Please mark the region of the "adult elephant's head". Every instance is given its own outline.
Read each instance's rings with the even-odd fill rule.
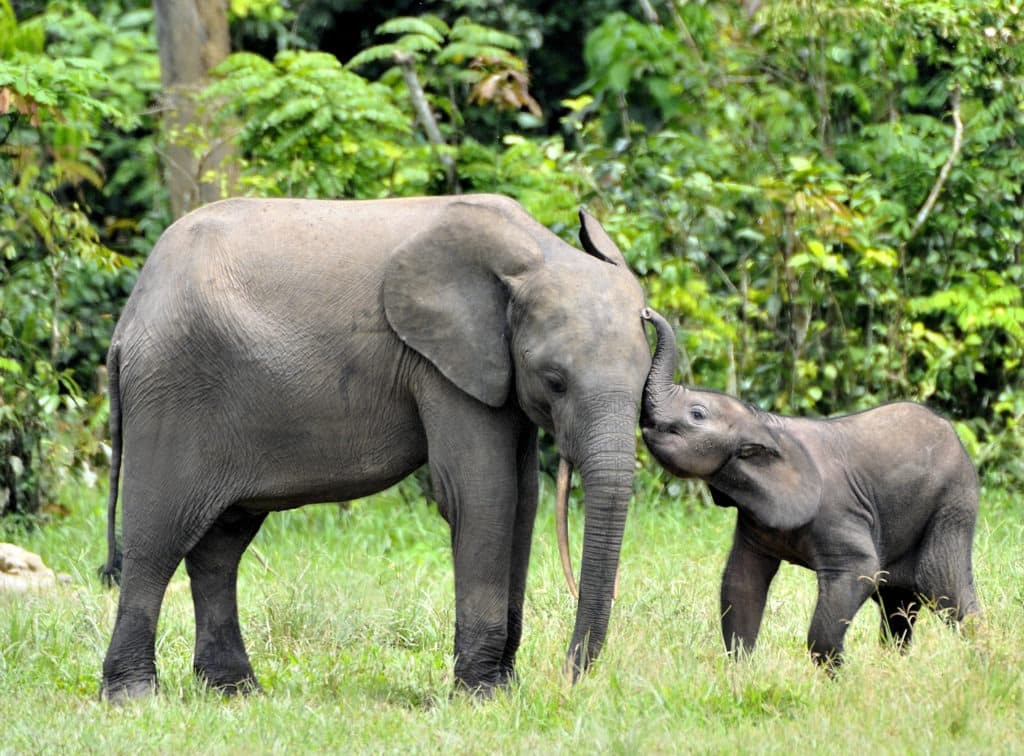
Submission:
[[[578,610],[568,658],[574,678],[597,656],[606,635],[635,461],[635,431],[650,355],[641,317],[644,304],[643,292],[615,244],[591,215],[580,211],[582,253],[530,217],[518,204],[500,197],[477,196],[447,204],[431,227],[408,241],[392,263],[385,285],[385,305],[390,323],[405,342],[430,359],[449,380],[480,401],[496,408],[515,400],[530,419],[553,435],[563,457],[579,469],[587,501]]]

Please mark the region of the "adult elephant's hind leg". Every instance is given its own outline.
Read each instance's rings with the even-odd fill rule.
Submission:
[[[241,556],[257,533],[266,516],[262,513],[251,513],[235,505],[225,510],[185,558],[186,566],[190,579],[196,622],[195,653],[193,667],[196,675],[210,687],[228,694],[260,690],[242,640],[237,607],[237,576]]]
[[[151,695],[157,691],[157,677],[155,663],[155,644],[157,624],[165,590],[183,555],[172,548],[134,548],[132,542],[125,538],[119,599],[114,629],[103,664],[102,699],[115,703]]]
[[[157,500],[147,495],[149,491],[160,487],[127,481],[124,493],[123,538],[123,563],[117,614],[111,640],[103,664],[102,698],[114,702],[151,695],[157,690],[155,654],[157,624],[166,588],[174,572],[203,529],[201,524],[188,521],[180,515],[190,509],[187,501],[171,497]]]

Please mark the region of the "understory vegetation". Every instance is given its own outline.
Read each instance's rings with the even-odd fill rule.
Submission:
[[[740,665],[726,659],[719,633],[717,591],[733,524],[734,512],[696,506],[690,494],[660,500],[641,491],[633,506],[624,544],[620,589],[606,649],[591,675],[571,689],[560,673],[575,609],[557,562],[551,482],[545,479],[530,571],[519,687],[485,705],[452,692],[453,592],[447,528],[432,506],[391,493],[341,507],[323,505],[272,515],[242,562],[239,591],[243,632],[265,695],[229,700],[203,691],[190,674],[194,622],[187,578],[183,571],[172,581],[161,618],[156,655],[162,690],[157,698],[118,709],[98,702],[99,670],[116,607],[116,592],[102,589],[93,572],[105,557],[101,495],[80,487],[62,491],[71,515],[60,528],[21,529],[9,517],[0,522],[0,540],[17,540],[71,579],[52,593],[0,599],[0,715],[3,753],[80,752],[268,753],[272,752],[651,753],[915,753],[1015,753],[1024,738],[1024,557],[1024,511],[1017,496],[998,490],[983,491],[974,568],[987,623],[971,638],[955,632],[929,611],[921,614],[912,649],[904,657],[877,644],[878,614],[870,601],[856,617],[847,638],[847,663],[835,681],[813,667],[803,646],[816,594],[812,572],[784,565],[772,587],[756,656]],[[580,544],[582,516],[576,515],[572,536]]]
[[[482,191],[509,194],[566,239],[577,234],[576,210],[585,205],[603,222],[641,279],[650,303],[674,323],[685,355],[681,377],[783,412],[828,416],[899,398],[923,401],[950,417],[984,476],[1005,486],[1024,483],[1024,294],[1024,148],[1024,16],[1018,1],[848,0],[827,13],[799,0],[747,3],[589,0],[554,9],[535,1],[442,0],[369,4],[233,0],[222,31],[224,56],[188,86],[163,84],[153,5],[147,0],[0,0],[0,508],[33,513],[54,501],[47,489],[70,475],[89,480],[104,464],[103,361],[115,319],[151,245],[172,219],[171,208],[189,209],[198,190],[182,195],[168,176],[186,159],[196,162],[189,180],[207,194],[357,198]]]
[[[155,8],[183,6],[148,0],[0,0],[0,515],[0,540],[24,545],[71,579],[50,593],[0,598],[0,752],[243,752],[346,751],[575,752],[1014,752],[1024,740],[1024,510],[1018,492],[1024,484],[1024,10],[1020,0],[845,0],[825,11],[806,0],[684,1],[395,0],[391,2],[230,0],[222,57],[187,87],[172,91],[162,80]],[[982,476],[983,498],[976,543],[976,577],[987,622],[977,638],[966,639],[927,614],[906,657],[879,648],[875,607],[865,606],[848,634],[849,662],[835,682],[811,668],[803,647],[815,595],[812,573],[785,566],[773,587],[757,657],[740,665],[724,658],[718,628],[718,584],[735,514],[709,506],[703,488],[668,477],[640,447],[618,599],[607,647],[591,676],[574,689],[562,681],[561,664],[575,609],[559,575],[550,502],[554,453],[545,440],[543,497],[531,565],[520,687],[485,706],[451,693],[452,581],[447,527],[423,496],[422,474],[370,500],[272,515],[243,562],[240,589],[243,629],[266,695],[226,702],[201,690],[191,678],[192,607],[184,571],[172,582],[161,619],[157,654],[163,694],[118,711],[95,700],[118,594],[103,590],[93,574],[105,557],[105,484],[109,452],[103,363],[116,318],[155,239],[190,202],[168,178],[176,148],[194,160],[187,182],[215,195],[362,198],[487,191],[511,195],[554,232],[574,241],[580,205],[599,217],[641,280],[649,303],[674,323],[682,355],[681,377],[783,413],[830,416],[897,399],[920,400],[951,418]]]

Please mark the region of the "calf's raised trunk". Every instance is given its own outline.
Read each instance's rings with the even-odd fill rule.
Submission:
[[[643,317],[654,325],[657,337],[656,347],[644,391],[641,414],[641,425],[644,427],[655,426],[658,415],[658,410],[664,403],[670,394],[678,389],[673,380],[678,361],[678,349],[673,328],[666,319],[650,308],[644,308]]]

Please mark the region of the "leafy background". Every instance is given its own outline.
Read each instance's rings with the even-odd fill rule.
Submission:
[[[1024,233],[1024,19],[1019,2],[864,0],[834,4],[828,14],[808,2],[622,2],[586,0],[571,4],[453,0],[390,2],[231,0],[231,54],[195,99],[209,117],[184,135],[199,155],[228,140],[234,148],[221,176],[227,191],[265,196],[368,197],[483,191],[510,194],[557,234],[575,236],[577,207],[585,205],[600,218],[638,273],[651,303],[677,325],[685,380],[731,391],[768,409],[815,415],[848,412],[900,397],[923,401],[951,417],[986,480],[1002,486],[1024,483],[1022,240]],[[153,10],[143,0],[0,0],[0,502],[4,511],[61,513],[55,491],[70,478],[91,483],[106,464],[102,362],[113,324],[148,249],[171,219],[162,172],[161,84]],[[638,486],[657,493],[670,483],[642,453]],[[409,95],[418,87],[429,108],[426,120]]]

